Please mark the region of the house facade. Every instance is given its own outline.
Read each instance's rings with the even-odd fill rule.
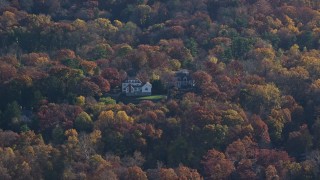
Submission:
[[[175,74],[175,81],[174,85],[179,89],[189,89],[194,87],[195,86],[195,82],[192,78],[188,70],[184,69],[183,70],[177,71]]]
[[[128,78],[128,79],[122,82],[122,93],[126,94],[126,96],[144,96],[151,95],[152,91],[152,84],[148,83],[150,82],[142,83],[139,79],[133,78]]]

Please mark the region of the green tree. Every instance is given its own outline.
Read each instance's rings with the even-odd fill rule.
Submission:
[[[15,101],[12,102],[7,104],[7,106],[3,114],[1,121],[1,127],[8,128],[12,128],[16,130],[19,130],[20,121],[21,111],[21,106]]]
[[[188,141],[183,137],[181,136],[172,141],[168,147],[167,155],[168,153],[167,161],[170,166],[176,166],[180,164],[181,163],[186,164],[190,163],[190,161],[192,157],[192,149],[188,143]]]
[[[75,121],[75,128],[79,131],[91,131],[93,127],[93,123],[90,116],[85,112],[84,111],[80,113],[77,117]]]
[[[62,128],[58,126],[56,127],[52,130],[52,134],[51,136],[53,143],[58,144],[62,143],[65,139],[64,132]]]
[[[250,39],[242,37],[235,37],[234,39],[233,37],[231,48],[233,57],[237,59],[243,59],[246,54],[252,47],[253,41]]]
[[[266,114],[270,113],[273,108],[279,108],[280,106],[281,98],[281,94],[279,89],[273,84],[268,84],[264,85],[248,85],[247,89],[243,89],[241,92],[242,94],[240,97],[240,103],[247,109],[257,114],[264,112]]]
[[[101,102],[107,105],[108,104],[116,104],[116,101],[110,97],[103,97],[99,99],[99,102]]]

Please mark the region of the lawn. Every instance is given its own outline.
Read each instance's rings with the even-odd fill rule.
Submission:
[[[152,95],[150,96],[146,96],[138,98],[136,99],[141,100],[157,100],[164,99],[168,96],[164,95]]]

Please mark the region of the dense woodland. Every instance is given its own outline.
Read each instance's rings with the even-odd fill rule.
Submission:
[[[320,179],[320,2],[315,0],[0,0],[0,129],[0,180],[53,179],[127,179],[134,180],[157,179],[163,180],[216,179]],[[174,77],[174,72],[181,69],[188,69],[196,83],[195,91],[177,94],[159,102],[145,100],[138,103],[123,103],[109,97],[112,90],[118,88],[123,80],[132,75],[153,83],[153,93],[166,94],[168,90],[167,83]]]

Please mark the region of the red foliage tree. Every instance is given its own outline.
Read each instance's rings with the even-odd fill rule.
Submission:
[[[250,121],[254,129],[255,138],[256,138],[260,145],[268,145],[270,142],[270,138],[268,130],[268,125],[263,121],[262,121],[260,117],[256,115],[253,115],[250,119]]]
[[[91,82],[92,81],[99,86],[100,90],[103,92],[109,92],[110,90],[110,85],[108,81],[108,80],[105,79],[101,76],[95,76],[91,78]]]
[[[188,167],[180,165],[179,167],[175,169],[175,171],[179,178],[179,180],[190,180],[188,179],[196,180],[200,180],[201,178],[200,174],[196,171],[198,170],[188,168]]]
[[[225,155],[222,153],[216,150],[212,149],[211,151],[210,149],[204,157],[204,159],[202,162],[206,176],[209,179],[228,179],[231,174],[234,170],[235,169],[233,164],[230,160],[226,159]]]
[[[82,109],[78,106],[75,106],[63,104],[61,105],[50,103],[50,104],[41,106],[38,111],[37,116],[39,118],[41,131],[42,130],[51,129],[57,126],[60,126],[66,129],[72,128],[74,120],[75,120],[77,116],[81,113]]]
[[[2,62],[0,62],[0,82],[3,82],[9,80],[14,77],[16,76],[17,72],[16,68],[13,65]]]
[[[114,87],[120,86],[121,82],[121,80],[122,80],[120,75],[117,69],[113,68],[106,68],[101,72],[101,76],[106,79],[107,79],[110,84],[111,88],[116,88]]]

